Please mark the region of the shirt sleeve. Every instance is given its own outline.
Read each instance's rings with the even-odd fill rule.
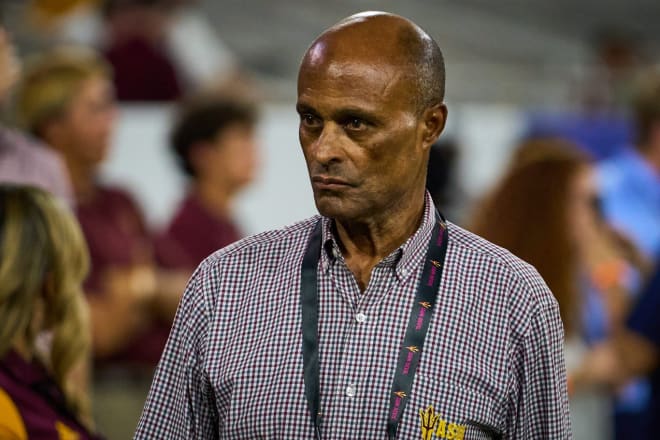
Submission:
[[[529,326],[514,350],[513,365],[514,371],[509,403],[510,405],[505,439],[572,439],[571,433],[564,358],[563,353],[563,328],[557,304],[553,302],[537,311],[529,322]]]
[[[638,301],[628,319],[627,326],[629,329],[643,337],[660,349],[660,321],[657,316],[660,311],[660,265],[658,265],[653,276],[641,293]]]
[[[203,263],[190,280],[179,306],[169,338],[159,363],[134,439],[189,439],[196,438],[213,439],[218,438],[218,422],[214,394],[204,367],[209,320],[209,310],[203,289],[205,274]]]

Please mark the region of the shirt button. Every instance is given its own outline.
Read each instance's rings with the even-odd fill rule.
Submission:
[[[367,316],[366,315],[362,313],[357,313],[359,314],[356,314],[355,318],[358,323],[362,323],[366,322],[367,318]]]
[[[402,276],[404,276],[404,277],[408,275],[408,270],[406,269],[402,269],[401,272]]]
[[[345,395],[350,398],[351,398],[355,397],[356,393],[356,389],[355,385],[351,384],[350,384],[346,387],[345,391]]]

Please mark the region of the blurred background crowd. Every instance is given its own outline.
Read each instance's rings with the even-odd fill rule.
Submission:
[[[296,76],[300,56],[317,33],[341,18],[364,9],[383,9],[412,19],[437,40],[444,52],[447,69],[448,128],[431,152],[427,185],[437,205],[450,220],[506,248],[537,267],[559,301],[564,327],[573,427],[576,439],[655,439],[649,423],[660,415],[660,29],[660,3],[656,1],[430,1],[406,2],[340,1],[48,0],[0,0],[0,414],[0,438],[37,438],[47,432],[114,439],[131,438],[180,297],[190,274],[206,256],[248,234],[279,227],[316,213],[297,137]]]

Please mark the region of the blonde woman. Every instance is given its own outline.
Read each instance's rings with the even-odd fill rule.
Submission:
[[[45,191],[32,187],[3,184],[0,188],[0,439],[52,438],[57,439],[92,439],[97,438],[91,431],[88,400],[86,394],[85,373],[90,347],[90,336],[87,310],[81,286],[89,267],[88,252],[80,229],[74,217],[62,203]]]

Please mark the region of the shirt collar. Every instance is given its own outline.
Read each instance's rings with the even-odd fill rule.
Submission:
[[[408,276],[414,272],[419,258],[424,254],[432,233],[435,222],[435,207],[428,190],[425,195],[425,203],[422,221],[417,231],[389,255],[378,263],[377,267],[392,267],[399,281],[404,281]],[[326,217],[322,217],[322,236],[323,250],[321,253],[321,264],[326,272],[332,264],[338,261],[343,263],[344,261],[335,235],[334,220]]]

